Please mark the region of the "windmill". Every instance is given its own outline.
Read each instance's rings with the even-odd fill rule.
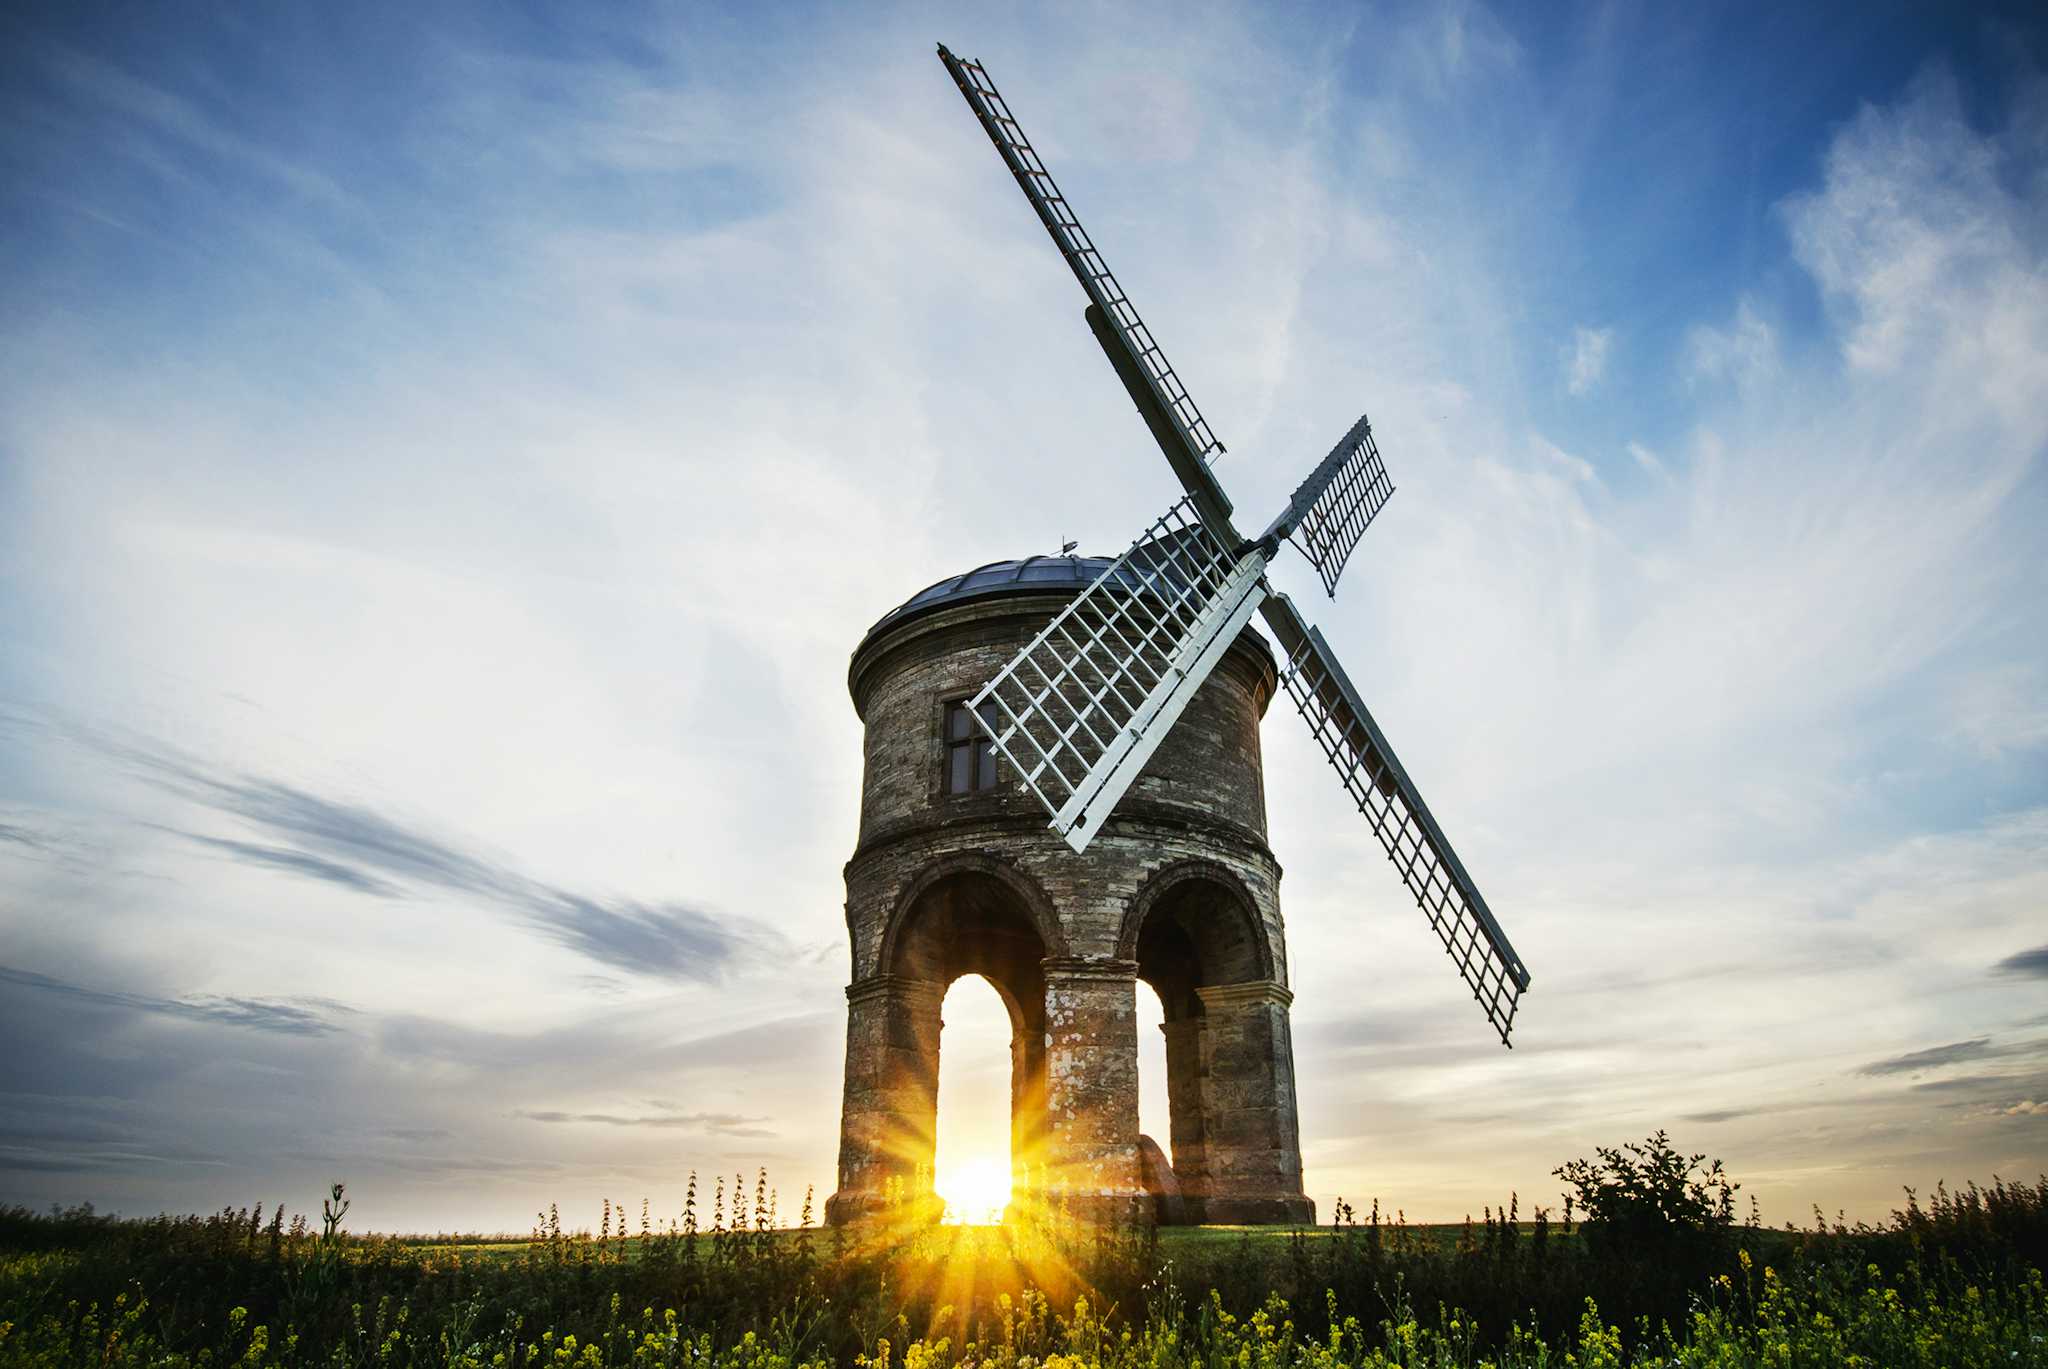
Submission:
[[[1256,537],[1242,534],[1211,464],[1224,450],[980,63],[961,59],[941,44],[937,53],[1088,297],[1086,321],[1185,490],[1184,494],[982,688],[966,711],[1050,816],[1050,825],[1075,852],[1084,851],[1241,630],[1258,613],[1282,648],[1281,684],[1505,1045],[1530,975],[1320,631],[1265,576],[1285,540],[1307,557],[1331,598],[1350,553],[1393,492],[1367,418],[1361,417],[1301,483],[1280,513]]]

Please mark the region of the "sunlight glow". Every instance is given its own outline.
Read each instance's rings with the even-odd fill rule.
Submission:
[[[944,1000],[935,1153],[931,1156],[933,1188],[945,1204],[947,1223],[975,1225],[1000,1222],[1011,1192],[1011,1020],[997,989],[980,975],[965,975],[953,982]]]
[[[1165,1039],[1161,1029],[1164,1018],[1163,1004],[1151,985],[1141,980],[1137,985],[1136,997],[1140,1132],[1151,1137],[1169,1155],[1171,1144]]]
[[[934,1187],[946,1205],[944,1221],[950,1224],[976,1225],[1000,1223],[1011,1195],[1012,1179],[1007,1161],[996,1156],[980,1155],[967,1159],[957,1166],[949,1166],[937,1175]]]

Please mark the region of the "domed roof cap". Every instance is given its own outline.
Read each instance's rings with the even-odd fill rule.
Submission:
[[[1071,598],[1096,582],[1115,564],[1115,558],[1054,555],[1043,555],[993,562],[931,584],[886,614],[869,629],[852,655],[848,683],[859,699],[858,679],[860,662],[870,646],[895,627],[952,606],[971,601],[1008,596],[1047,595]],[[1268,671],[1277,669],[1270,645],[1256,628],[1248,625],[1238,640],[1264,658]],[[1152,588],[1128,567],[1122,573],[1131,592],[1144,593]],[[1154,575],[1164,580],[1179,580],[1173,567],[1161,567]]]
[[[1113,562],[1113,558],[1043,555],[989,563],[930,585],[882,617],[868,632],[862,646],[890,627],[949,605],[978,598],[1030,593],[1077,593],[1100,577]]]

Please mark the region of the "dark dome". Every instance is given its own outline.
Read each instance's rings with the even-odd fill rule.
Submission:
[[[863,645],[886,629],[941,607],[978,598],[1021,593],[1078,592],[1103,574],[1114,558],[1042,555],[990,563],[940,581],[924,589],[882,617],[867,633]]]
[[[988,598],[1025,595],[1053,595],[1071,598],[1098,580],[1117,562],[1113,557],[1042,555],[989,563],[932,584],[884,615],[867,631],[851,658],[848,686],[860,697],[857,681],[860,661],[871,645],[896,626],[953,605]],[[1239,647],[1247,644],[1263,658],[1269,671],[1276,668],[1271,647],[1257,628],[1248,625],[1238,638]],[[1150,587],[1128,566],[1122,573],[1133,592],[1144,593]],[[1165,565],[1152,573],[1160,579],[1179,580],[1174,568]]]

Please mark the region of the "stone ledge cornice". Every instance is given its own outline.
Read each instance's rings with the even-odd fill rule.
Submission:
[[[890,824],[865,839],[843,867],[842,875],[850,880],[862,865],[888,851],[924,838],[947,849],[962,849],[983,836],[1011,841],[1020,835],[1047,834],[1046,851],[1066,852],[1064,844],[1050,837],[1046,823],[1035,808],[1028,811],[985,810],[933,820],[911,820]],[[1108,836],[1143,837],[1162,833],[1195,839],[1266,868],[1276,884],[1284,872],[1262,835],[1238,824],[1210,817],[1192,818],[1171,807],[1125,797],[1102,833]],[[1018,855],[1014,847],[1004,846],[1005,854]]]
[[[1081,957],[1049,957],[1040,962],[1049,987],[1055,980],[1110,980],[1135,982],[1139,964],[1134,960],[1108,959],[1096,959]]]
[[[1291,1005],[1294,996],[1290,990],[1278,982],[1269,980],[1197,987],[1195,991],[1206,1009],[1225,1009],[1270,1004],[1285,1008]]]
[[[850,1004],[862,1003],[878,998],[893,997],[908,1001],[928,999],[934,1006],[943,1000],[948,986],[940,982],[883,972],[847,985],[845,992]]]

